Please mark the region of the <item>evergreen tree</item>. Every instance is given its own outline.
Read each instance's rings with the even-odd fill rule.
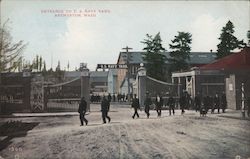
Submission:
[[[67,71],[69,71],[69,66],[70,68],[69,62],[69,60],[67,66]]]
[[[192,41],[192,36],[190,33],[186,32],[178,32],[178,33],[177,37],[176,35],[173,41],[172,39],[172,44],[169,44],[170,48],[173,51],[170,51],[170,58],[167,60],[170,62],[170,66],[169,71],[170,73],[174,71],[179,71],[187,69],[189,67],[187,61],[190,57],[191,46],[190,45]]]
[[[39,61],[39,71],[43,70],[42,69],[43,62],[42,61],[42,56],[40,56]]]
[[[16,43],[13,43],[11,34],[10,33],[7,25],[8,23],[8,19],[4,24],[3,22],[2,28],[0,25],[0,72],[3,72],[15,70],[18,66],[22,59],[21,60],[21,55],[27,44],[23,44],[23,41],[20,41]]]
[[[46,72],[47,71],[46,68],[46,63],[44,59],[43,64],[43,71]]]
[[[147,46],[142,50],[146,50],[145,56],[144,59],[146,62],[146,64],[147,74],[152,77],[161,80],[165,80],[163,74],[164,76],[164,69],[166,57],[161,53],[166,50],[163,47],[161,43],[162,41],[160,36],[160,32],[153,37],[152,35],[146,34],[146,37],[148,37],[141,42]]]
[[[35,66],[35,68],[38,72],[39,68],[39,57],[40,56],[36,55]]]
[[[58,64],[56,68],[56,71],[61,71],[60,62],[59,60],[58,63]]]
[[[222,32],[219,38],[220,42],[217,46],[217,58],[221,58],[228,55],[232,54],[232,51],[237,48],[240,48],[238,49],[245,47],[246,45],[243,41],[243,40],[240,41],[233,35],[234,31],[234,26],[232,22],[230,21],[228,21],[225,27],[222,28]]]

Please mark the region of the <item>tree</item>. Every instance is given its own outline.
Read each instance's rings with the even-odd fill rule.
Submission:
[[[43,64],[43,72],[44,72],[48,71],[46,69],[46,63],[44,59]]]
[[[225,27],[222,28],[222,33],[221,33],[219,38],[220,42],[217,46],[217,58],[221,58],[228,55],[232,54],[232,51],[236,49],[237,48],[239,49],[245,47],[246,45],[243,41],[243,40],[240,41],[233,35],[234,31],[234,26],[232,22],[230,21],[228,21]]]
[[[23,44],[23,42],[22,40],[16,43],[12,42],[12,37],[9,31],[7,26],[8,20],[3,24],[2,28],[0,25],[0,72],[12,71],[16,69],[22,60],[21,55],[27,44]]]
[[[30,61],[28,61],[24,60],[23,63],[23,67],[22,65],[23,69],[27,69],[31,71],[32,71],[32,67],[33,67],[30,63]]]
[[[69,66],[70,68],[69,62],[69,60],[67,66],[67,71],[69,71]]]
[[[170,51],[170,58],[167,60],[170,62],[170,66],[169,71],[170,73],[174,71],[179,71],[187,69],[189,67],[187,61],[188,60],[190,59],[190,54],[191,48],[190,44],[192,43],[192,36],[190,33],[186,32],[178,32],[178,34],[179,35],[175,36],[174,40],[170,41],[173,43],[168,45],[171,47],[169,48],[173,51]]]
[[[59,60],[58,63],[58,64],[56,68],[56,71],[61,71],[60,62]]]
[[[42,60],[42,56],[40,56],[39,61],[39,70],[41,73],[43,63]]]
[[[166,57],[161,53],[166,50],[163,47],[161,43],[162,41],[160,36],[160,32],[153,37],[152,35],[146,34],[146,37],[148,37],[141,42],[147,46],[142,50],[146,50],[145,56],[144,59],[146,62],[146,64],[147,74],[152,77],[161,80],[165,80],[163,75],[164,73],[164,69]]]

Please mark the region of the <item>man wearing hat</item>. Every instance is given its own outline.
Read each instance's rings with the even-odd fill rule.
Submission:
[[[152,103],[150,96],[149,98],[149,93],[147,90],[146,94],[146,98],[144,102],[145,110],[145,112],[147,116],[148,119],[150,115],[149,110],[150,112],[150,106]]]

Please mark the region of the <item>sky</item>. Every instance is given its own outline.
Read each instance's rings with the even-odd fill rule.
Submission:
[[[219,37],[222,29],[229,20],[233,22],[235,29],[234,35],[239,39],[247,42],[247,30],[250,30],[250,1],[93,1],[47,0],[43,1],[35,0],[1,0],[1,26],[8,18],[10,22],[8,24],[14,42],[21,40],[28,44],[23,53],[23,57],[27,60],[32,60],[37,54],[42,56],[46,60],[47,68],[51,67],[55,68],[60,59],[61,69],[66,68],[69,61],[70,70],[74,70],[82,62],[87,63],[87,67],[91,70],[95,70],[97,64],[116,64],[120,51],[127,46],[133,48],[132,51],[142,51],[145,45],[140,42],[146,38],[146,34],[155,35],[160,32],[163,46],[170,52],[169,45],[179,31],[190,32],[192,36],[191,52],[209,52],[211,49],[216,52]]]

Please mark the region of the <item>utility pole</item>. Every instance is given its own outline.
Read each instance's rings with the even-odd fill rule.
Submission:
[[[241,102],[242,100],[242,105],[241,109],[242,113],[242,117],[245,118],[245,94],[244,87],[244,83],[242,83],[241,88],[242,99]]]
[[[129,48],[127,45],[126,47],[121,49],[126,50],[127,56],[126,60],[127,68],[128,69],[127,72],[127,77],[128,91],[128,100],[130,103],[130,79],[129,81],[130,77],[130,67],[129,63],[130,57],[129,50],[132,50],[132,48]]]

